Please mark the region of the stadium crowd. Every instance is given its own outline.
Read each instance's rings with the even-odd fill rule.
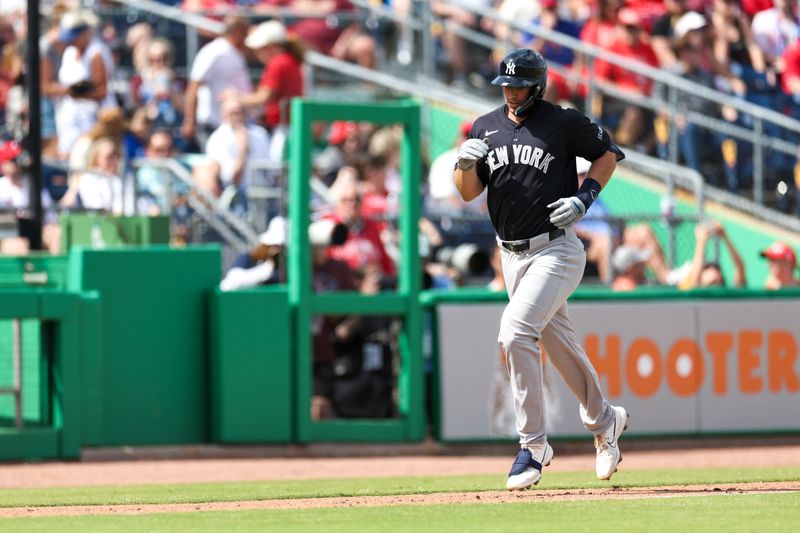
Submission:
[[[366,20],[349,0],[183,0],[182,9],[212,16],[225,25],[221,35],[201,34],[202,46],[181,64],[176,43],[145,21],[129,25],[81,7],[76,0],[41,1],[44,17],[40,42],[41,148],[28,145],[25,2],[4,1],[0,10],[0,210],[15,210],[23,218],[30,204],[26,151],[41,150],[44,161],[45,244],[52,251],[59,250],[58,212],[87,209],[117,214],[170,215],[175,242],[194,241],[190,185],[175,181],[159,161],[176,161],[190,173],[194,186],[239,217],[251,216],[250,189],[270,183],[280,186],[290,123],[289,100],[305,93],[304,54],[310,49],[369,68],[414,62],[414,37],[404,26]],[[498,9],[502,15],[548,28],[800,118],[800,9],[786,0],[584,0],[473,0],[472,5]],[[314,124],[312,253],[315,291],[355,290],[368,295],[395,287],[400,255],[396,218],[399,212],[401,127],[348,122]],[[670,268],[655,233],[648,224],[618,225],[601,219],[606,212],[601,199],[576,229],[588,248],[588,279],[607,283],[616,290],[630,290],[643,285],[670,285],[682,288],[746,285],[744,262],[719,223],[697,224],[694,257],[684,265]],[[385,317],[316,317],[314,325],[313,418],[393,416],[398,320]],[[454,148],[425,163],[424,218],[420,220],[421,252],[425,262],[425,288],[447,288],[480,280],[493,291],[505,288],[483,198],[464,205],[451,179],[456,157]],[[444,22],[435,33],[437,72],[458,90],[490,91],[500,50],[477,50],[448,26],[448,20],[498,38],[501,43],[538,48],[552,65],[612,82],[622,90],[645,94],[664,89],[602,60],[591,64],[573,52],[445,2],[431,0],[429,9]],[[710,182],[738,192],[750,178],[752,149],[696,126],[678,114],[679,146],[682,162],[701,171]],[[253,249],[232,261],[221,286],[226,290],[285,281],[286,222],[279,208],[254,225],[266,228]],[[593,114],[624,144],[666,157],[667,119],[624,100],[607,98],[594,102]],[[760,254],[771,263],[766,289],[796,286],[794,249],[778,241]],[[586,98],[587,85],[553,68],[545,98],[579,107]],[[681,95],[680,111],[701,111],[739,125],[749,120],[728,107]],[[793,158],[768,153],[768,179],[797,190]],[[719,264],[719,246],[707,260],[708,243],[720,241],[735,264],[734,277],[726,282]],[[418,12],[422,1],[393,0],[385,2],[400,16]],[[26,253],[25,239],[2,239],[0,253]],[[465,121],[452,141],[457,148],[472,126]],[[781,209],[798,210],[788,194]],[[586,171],[586,162],[578,161],[579,176]]]
[[[179,63],[175,40],[161,34],[150,24],[97,15],[105,11],[82,9],[78,0],[41,2],[44,17],[40,44],[41,103],[45,198],[50,249],[58,248],[56,211],[74,209],[102,210],[117,214],[172,214],[174,235],[177,241],[193,240],[187,186],[174,183],[156,160],[172,157],[190,171],[195,184],[240,217],[248,213],[248,189],[280,173],[289,126],[289,99],[305,93],[304,54],[308,48],[370,68],[407,64],[418,59],[413,36],[402,25],[368,18],[349,0],[183,0],[181,8],[216,18],[225,25],[221,35],[202,34],[199,52]],[[776,0],[476,0],[470,6],[496,9],[501,15],[550,29],[797,117],[800,109],[800,12],[796,3]],[[398,234],[390,220],[398,213],[400,129],[344,122],[315,125],[314,181],[318,183],[314,219],[331,219],[350,227],[348,240],[328,253],[357,271],[376,267],[389,287],[396,272]],[[456,88],[490,92],[499,50],[479,49],[452,30],[451,21],[497,38],[500,44],[539,48],[551,64],[572,72],[613,82],[621,90],[645,94],[665,89],[603,60],[591,64],[579,54],[446,2],[433,0],[429,8],[443,23],[435,27],[437,72]],[[474,271],[491,278],[489,254],[459,245],[465,234],[480,238],[483,252],[491,250],[492,237],[486,230],[483,201],[463,205],[449,176],[456,152],[452,149],[426,164],[425,209],[430,216],[421,222],[429,285],[436,287],[458,286]],[[24,180],[27,111],[25,51],[25,2],[4,2],[0,12],[0,122],[3,126],[4,175],[0,206],[27,209],[28,183]],[[679,113],[676,124],[682,162],[701,171],[709,182],[737,191],[746,185],[752,174],[752,147],[697,126]],[[649,280],[675,285],[650,227],[618,228],[587,221],[583,232],[596,278],[611,283],[618,273],[612,252],[624,244],[649,251]],[[594,102],[593,112],[620,143],[665,156],[668,120],[622,99],[604,98]],[[768,152],[766,168],[769,185],[784,184],[783,210],[798,210],[794,158]],[[582,105],[587,85],[553,67],[546,98],[570,105]],[[680,112],[701,111],[738,125],[751,119],[722,104],[680,94]],[[384,2],[399,15],[418,14],[425,2],[394,0]],[[457,147],[468,123],[453,141]]]

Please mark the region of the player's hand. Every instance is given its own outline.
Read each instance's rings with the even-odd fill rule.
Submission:
[[[583,217],[586,212],[586,208],[582,201],[576,197],[571,197],[567,198],[560,198],[546,207],[554,209],[550,216],[550,222],[558,228],[563,229],[570,227]]]
[[[478,160],[485,158],[488,154],[489,148],[488,144],[482,139],[467,139],[460,147],[457,154],[458,162],[458,167],[462,170],[469,170],[474,167]]]

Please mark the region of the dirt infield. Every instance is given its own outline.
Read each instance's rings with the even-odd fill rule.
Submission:
[[[25,464],[8,464],[0,467],[0,489],[145,484],[287,480],[414,476],[433,476],[471,474],[496,474],[502,478],[513,457],[483,456],[439,456],[401,457],[292,458],[110,461],[100,462]],[[800,466],[800,445],[743,447],[647,451],[625,451],[622,468],[626,470],[692,468],[697,467],[729,467],[745,460],[749,467]],[[556,455],[548,471],[556,472],[579,471],[594,472],[594,455],[590,452],[578,455],[560,456],[556,447]]]
[[[281,499],[272,500],[181,504],[161,504],[37,507],[21,507],[0,509],[0,518],[46,516],[115,515],[216,511],[228,511],[349,507],[393,506],[400,505],[479,504],[513,503],[576,500],[665,498],[735,494],[800,493],[800,482],[773,482],[769,483],[748,483],[736,484],[673,486],[642,488],[623,488],[559,490],[530,490],[522,492],[494,491],[458,493],[440,493],[411,495]]]
[[[117,461],[101,462],[26,464],[11,464],[0,467],[0,489],[158,484],[175,483],[256,481],[482,474],[497,474],[500,486],[510,459],[506,457],[471,456],[467,457],[426,457],[298,458]],[[537,490],[510,493],[505,491],[384,496],[372,496],[183,504],[39,507],[0,508],[0,517],[100,514],[133,514],[196,511],[397,505],[419,504],[494,503],[613,498],[617,499],[677,497],[734,493],[800,492],[800,481],[787,482],[723,484],[667,487],[582,489],[570,490]],[[750,467],[800,466],[800,445],[761,447],[742,447],[626,452],[622,468],[626,470],[726,467],[744,462]],[[558,457],[558,450],[548,472],[594,471],[594,456],[590,453]]]

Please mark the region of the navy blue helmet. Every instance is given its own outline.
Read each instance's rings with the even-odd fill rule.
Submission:
[[[545,91],[547,80],[547,65],[542,55],[533,49],[515,49],[506,55],[500,63],[498,75],[491,83],[497,86],[526,87],[531,88],[531,103],[542,98]]]

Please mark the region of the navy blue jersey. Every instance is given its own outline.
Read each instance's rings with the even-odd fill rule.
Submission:
[[[593,162],[610,150],[616,153],[618,161],[625,157],[622,151],[612,142],[608,133],[580,112],[572,109],[565,109],[545,101],[540,101],[531,110],[527,117],[519,124],[508,118],[506,104],[480,117],[474,123],[468,138],[484,138],[490,146],[489,154],[475,166],[477,175],[488,190],[487,199],[490,218],[499,237],[505,241],[525,239],[556,229],[549,221],[550,210],[546,206],[559,198],[574,196],[578,188],[576,161],[577,155]]]

